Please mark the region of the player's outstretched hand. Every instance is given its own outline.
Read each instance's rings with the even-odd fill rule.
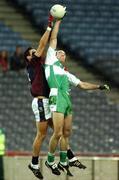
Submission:
[[[48,20],[48,27],[52,28],[53,26],[54,17],[50,14],[49,13]]]
[[[101,90],[110,90],[110,87],[106,84],[102,85],[100,85],[99,88]]]

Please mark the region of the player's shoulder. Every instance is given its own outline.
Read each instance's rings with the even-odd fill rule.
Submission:
[[[39,56],[35,54],[34,54],[32,58],[32,60],[37,60],[41,59],[41,56]]]
[[[47,52],[46,61],[45,59],[45,64],[53,65],[57,60],[58,62],[57,56],[56,58],[56,53],[55,49],[53,49],[50,45]]]
[[[29,64],[34,65],[40,63],[42,61],[42,57],[39,57],[34,54]]]
[[[50,46],[49,45],[48,52],[49,53],[55,53],[57,51],[55,49]]]

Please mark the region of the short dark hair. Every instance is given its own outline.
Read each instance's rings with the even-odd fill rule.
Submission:
[[[27,59],[28,54],[29,56],[29,51],[34,48],[30,47],[29,47],[25,50],[24,55],[24,57],[25,61],[29,61]]]

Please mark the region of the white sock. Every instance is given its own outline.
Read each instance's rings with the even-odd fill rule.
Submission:
[[[67,166],[67,162],[62,162],[60,161],[61,164],[65,166]]]
[[[55,164],[55,161],[51,162],[47,161],[49,165],[51,165]]]
[[[71,162],[72,162],[77,160],[76,156],[75,158],[74,156],[73,158],[68,161]]]
[[[31,163],[31,167],[35,168],[33,169],[38,169],[39,168],[39,164],[35,165]]]

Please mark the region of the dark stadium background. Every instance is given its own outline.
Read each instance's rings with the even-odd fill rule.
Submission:
[[[63,48],[67,54],[67,64],[69,71],[76,75],[83,81],[105,84],[109,85],[111,90],[109,92],[103,91],[83,91],[73,87],[71,87],[71,93],[72,97],[74,114],[73,115],[73,128],[72,135],[70,139],[70,143],[73,150],[77,155],[92,157],[96,156],[103,157],[118,157],[119,151],[119,1],[105,0],[67,0],[63,1],[49,0],[0,0],[0,51],[4,50],[8,51],[10,57],[13,53],[17,45],[22,47],[23,51],[30,45],[37,47],[39,40],[47,25],[48,12],[52,5],[59,3],[67,7],[67,14],[62,23],[59,34],[58,39],[59,48]],[[32,151],[32,144],[35,134],[35,122],[31,107],[32,98],[30,94],[28,80],[25,68],[17,72],[9,69],[4,75],[0,70],[0,128],[2,128],[6,137],[6,155],[29,155]],[[48,150],[48,141],[52,130],[49,129],[47,137],[43,144],[42,153],[46,154]]]

